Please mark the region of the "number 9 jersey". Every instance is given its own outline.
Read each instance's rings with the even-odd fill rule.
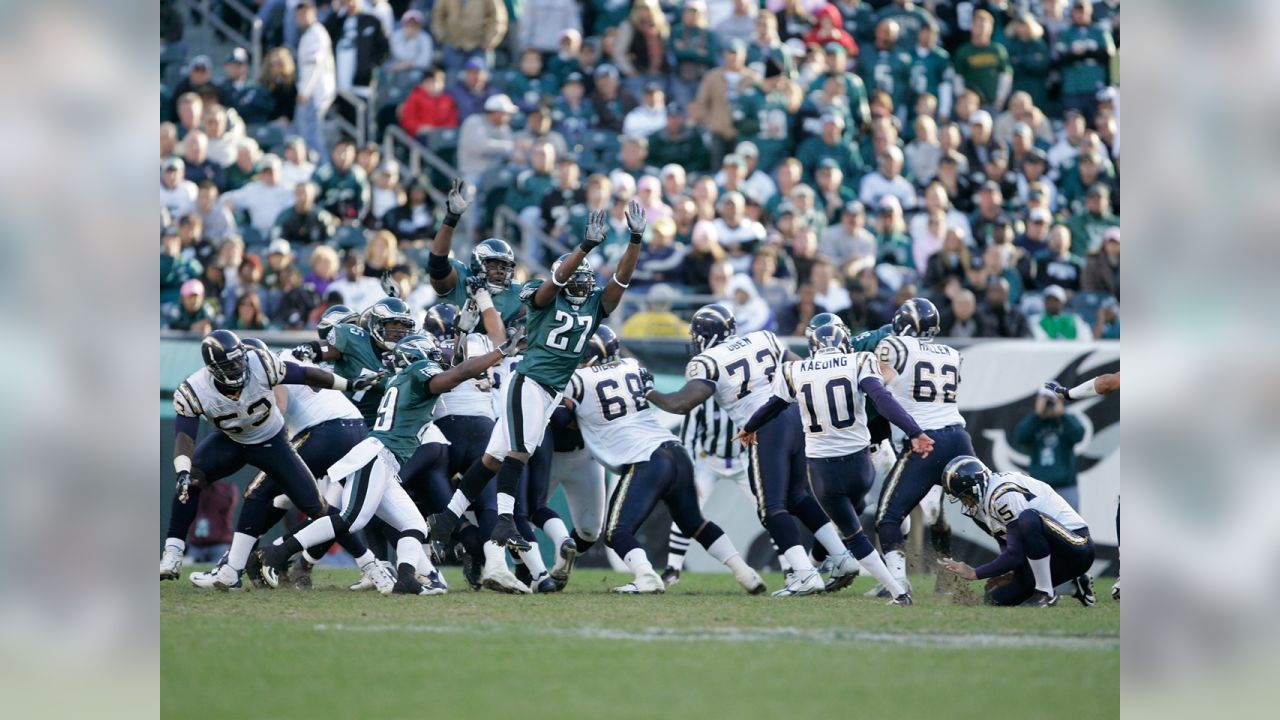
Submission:
[[[893,369],[896,375],[886,386],[923,430],[935,430],[954,425],[964,427],[965,421],[959,411],[957,398],[960,379],[961,357],[957,350],[947,345],[921,341],[916,337],[892,335],[881,340],[876,349],[876,357]],[[894,439],[901,439],[902,430],[893,427]]]
[[[615,472],[626,465],[647,461],[655,450],[663,443],[677,439],[673,433],[663,427],[653,415],[643,393],[643,385],[640,379],[640,364],[635,359],[625,358],[608,363],[580,368],[572,376],[566,392],[575,404],[574,411],[585,444],[595,459]]]
[[[775,335],[768,331],[755,331],[742,336],[731,337],[696,356],[687,364],[686,380],[702,380],[713,384],[716,401],[729,415],[736,426],[744,427],[756,410],[765,404],[772,395],[774,377],[784,351]]]
[[[242,445],[260,444],[269,440],[282,430],[286,422],[276,405],[272,388],[284,380],[285,362],[274,355],[255,348],[247,348],[245,383],[235,398],[228,397],[218,390],[208,369],[203,367],[176,388],[173,401],[175,412],[181,417],[196,417],[203,415],[230,439]]]

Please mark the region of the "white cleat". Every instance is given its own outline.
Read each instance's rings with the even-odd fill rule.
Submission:
[[[1113,600],[1120,601],[1120,580],[1118,577],[1117,580],[1113,586],[1111,592],[1111,596]]]
[[[490,568],[487,563],[481,575],[481,583],[482,587],[498,592],[514,594],[531,594],[532,590],[522,582],[509,570],[504,566]]]
[[[767,587],[760,575],[753,569],[748,568],[748,572],[735,577],[740,584],[750,595],[760,595],[767,592]]]
[[[803,577],[796,576],[794,580],[788,583],[784,588],[773,593],[773,597],[785,597],[811,595],[823,592],[825,586],[822,578],[816,569]]]
[[[196,587],[204,589],[214,589],[219,569],[223,566],[220,564],[208,571],[204,572],[194,572],[190,573],[189,578],[190,582]]]
[[[184,559],[184,555],[183,551],[170,546],[165,546],[160,563],[160,580],[175,580],[179,578],[182,570]]]
[[[442,573],[437,569],[426,574],[418,573],[416,575],[417,580],[424,586],[424,595],[440,595],[448,593],[448,585]]]
[[[243,590],[247,588],[242,581],[242,572],[234,569],[227,564],[223,564],[212,570],[212,587],[218,590],[226,591],[231,590]]]
[[[852,584],[859,575],[861,570],[859,563],[853,557],[851,553],[846,553],[833,559],[830,575],[825,585],[825,592],[837,592]]]
[[[554,564],[549,573],[550,577],[561,587],[567,584],[571,572],[579,552],[576,543],[570,538],[566,538],[561,544]]]
[[[361,567],[362,577],[360,581],[350,586],[349,590],[355,591],[373,588],[381,595],[390,595],[397,579],[392,572],[389,563],[376,560]]]
[[[611,592],[623,594],[639,594],[662,593],[665,591],[665,587],[659,575],[653,571],[648,572],[637,575],[633,581],[624,585],[613,588]]]

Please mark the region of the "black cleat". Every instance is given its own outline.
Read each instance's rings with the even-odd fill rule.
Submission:
[[[515,525],[513,516],[509,514],[501,514],[498,518],[492,533],[490,540],[499,546],[514,551],[523,552],[531,550],[531,544],[524,539]]]
[[[397,574],[397,580],[392,590],[392,594],[407,594],[416,595],[425,594],[426,589],[422,583],[415,578],[415,573],[411,570],[406,570],[407,566],[403,565]]]
[[[244,577],[248,580],[255,589],[261,589],[268,586],[263,576],[263,566],[260,557],[261,550],[251,552],[247,561],[244,573]]]
[[[661,574],[661,579],[665,587],[669,588],[678,583],[680,579],[681,571],[668,566]]]
[[[1058,599],[1056,595],[1037,590],[1028,598],[1019,605],[1025,607],[1050,607],[1056,605]]]
[[[468,553],[460,553],[464,578],[473,590],[478,591],[482,588],[481,579],[483,564],[483,560],[475,557]]]
[[[1072,580],[1072,585],[1074,589],[1072,597],[1079,601],[1085,607],[1093,607],[1096,603],[1096,597],[1092,580],[1086,573]]]
[[[889,602],[888,604],[895,606],[908,606],[913,605],[913,600],[911,594],[908,592],[904,592]]]
[[[525,564],[516,562],[514,574],[519,581],[531,587],[533,586],[532,577],[531,573]]]
[[[432,545],[433,552],[436,556],[435,562],[443,562],[449,542],[455,530],[460,518],[447,509],[441,512],[431,516],[429,524],[429,539]]]
[[[285,578],[289,560],[289,555],[283,546],[273,544],[254,552],[258,556],[262,571],[263,578],[270,587],[279,588]]]

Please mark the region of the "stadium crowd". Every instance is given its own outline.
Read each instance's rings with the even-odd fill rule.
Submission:
[[[428,188],[448,186],[445,176],[412,175],[375,140],[394,124],[452,165],[479,195],[470,239],[483,239],[504,218],[505,237],[524,252],[519,274],[527,277],[580,238],[589,211],[608,209],[611,233],[593,259],[603,278],[627,242],[626,203],[636,196],[651,220],[630,296],[646,298],[619,318],[623,335],[686,335],[681,313],[715,297],[733,308],[740,333],[763,329],[796,336],[815,313],[835,312],[856,332],[885,324],[902,301],[920,294],[943,311],[942,335],[952,337],[1119,338],[1119,0],[838,1],[808,0],[375,0],[269,0],[254,4],[265,25],[261,69],[252,76],[250,51],[235,46],[220,59],[186,53],[186,17],[176,3],[162,2],[161,233],[161,325],[179,331],[305,329],[333,302],[364,309],[384,295],[380,278],[389,274],[418,312],[436,300],[423,271],[424,250],[443,215]],[[369,103],[370,137],[362,144],[344,135],[336,120],[359,112],[350,97]]]

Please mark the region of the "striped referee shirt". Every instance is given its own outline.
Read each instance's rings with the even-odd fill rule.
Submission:
[[[710,456],[720,459],[724,463],[724,467],[730,467],[733,460],[739,456],[740,448],[736,440],[738,430],[730,418],[728,413],[720,408],[713,397],[707,399],[703,404],[685,416],[680,429],[680,442],[694,458]]]

